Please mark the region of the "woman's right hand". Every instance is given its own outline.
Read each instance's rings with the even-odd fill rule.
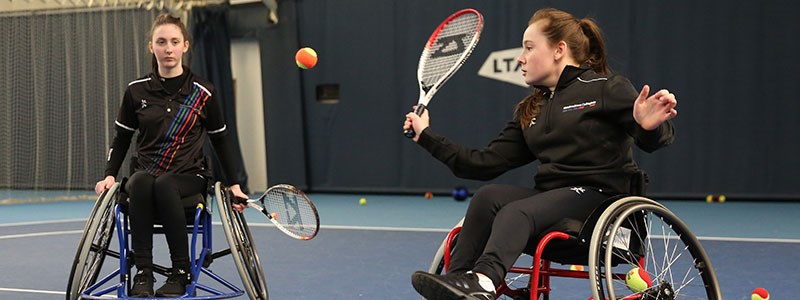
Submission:
[[[105,191],[112,187],[115,182],[115,177],[113,176],[107,176],[106,178],[100,181],[98,181],[95,187],[95,191],[97,195],[101,194]]]
[[[418,116],[414,111],[416,110],[416,106],[412,106],[412,111],[406,115],[406,119],[403,126],[403,130],[407,130],[413,127],[415,134],[413,141],[417,142],[422,131],[430,126],[430,119],[428,109],[424,109],[421,116]]]

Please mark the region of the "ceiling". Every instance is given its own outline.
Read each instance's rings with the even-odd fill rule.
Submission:
[[[0,14],[5,13],[18,13],[42,11],[47,11],[95,9],[136,8],[141,8],[151,10],[169,11],[175,13],[189,11],[192,7],[226,3],[233,5],[254,2],[263,2],[272,11],[277,10],[277,4],[275,0],[0,0]]]

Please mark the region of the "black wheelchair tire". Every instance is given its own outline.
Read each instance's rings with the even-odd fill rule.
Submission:
[[[632,293],[621,279],[614,279],[614,268],[602,267],[612,265],[615,251],[610,248],[598,245],[612,245],[624,221],[634,219],[650,220],[641,224],[645,227],[645,232],[632,231],[630,235],[640,243],[661,238],[657,243],[650,243],[645,255],[646,261],[671,261],[665,266],[660,266],[663,270],[656,270],[658,264],[652,262],[646,271],[657,275],[653,281],[658,282],[665,292],[669,286],[670,293],[680,292],[684,298],[716,300],[722,298],[715,272],[708,256],[696,236],[689,230],[688,226],[666,207],[652,200],[641,197],[629,197],[619,201],[619,205],[607,215],[602,216],[594,233],[605,235],[598,239],[593,235],[593,250],[590,265],[594,278],[591,282],[594,299],[615,299]],[[672,273],[672,267],[680,268],[682,264],[687,271],[678,270],[680,274],[691,275],[700,279],[701,283],[681,278],[680,282],[672,278],[662,277],[658,274]],[[656,245],[666,245],[662,255]],[[657,229],[670,232],[649,232],[651,227]],[[630,218],[633,216],[646,216],[646,218]],[[679,249],[684,249],[682,253],[674,254]],[[679,242],[683,245],[671,245]],[[656,293],[658,289],[654,289],[652,293]]]
[[[221,183],[215,183],[215,198],[217,199],[218,209],[223,227],[231,252],[234,261],[243,283],[245,291],[252,300],[269,300],[268,292],[262,267],[249,229],[243,214],[236,212],[231,209],[231,201],[223,191]]]
[[[103,264],[111,241],[113,237],[115,225],[115,199],[120,183],[115,183],[112,187],[104,192],[97,200],[86,224],[74,258],[68,281],[66,292],[66,300],[72,300],[79,299],[83,291],[96,282]]]

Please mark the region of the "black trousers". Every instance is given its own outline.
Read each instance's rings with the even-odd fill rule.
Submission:
[[[585,187],[568,187],[542,192],[535,190],[516,186],[492,184],[480,188],[474,195],[467,210],[461,232],[451,257],[449,272],[463,272],[471,270],[487,275],[497,287],[503,282],[506,274],[523,251],[535,249],[535,238],[564,218],[571,218],[584,221],[600,203],[611,196],[595,188]]]
[[[131,176],[125,187],[130,199],[129,206],[129,214],[131,237],[131,242],[136,269],[152,268],[153,230],[156,215],[163,226],[173,267],[188,268],[189,264],[188,241],[185,210],[181,198],[205,192],[207,181],[204,177],[193,174],[165,174],[155,177],[143,171],[138,171]]]

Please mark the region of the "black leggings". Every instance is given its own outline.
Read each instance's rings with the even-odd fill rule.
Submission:
[[[462,272],[470,270],[487,275],[497,287],[503,282],[505,275],[523,251],[534,249],[536,243],[531,241],[551,226],[566,218],[585,220],[598,205],[611,196],[589,187],[567,187],[544,192],[516,186],[492,184],[480,188],[474,195],[467,210],[461,232],[451,257],[449,272]]]
[[[129,214],[132,249],[134,253],[134,261],[137,269],[152,268],[153,230],[156,215],[163,226],[172,261],[173,267],[188,268],[189,264],[188,245],[185,210],[181,199],[185,197],[200,193],[204,193],[206,188],[206,179],[198,175],[192,174],[165,174],[155,177],[143,171],[138,171],[131,176],[125,187],[130,199],[129,208]]]

